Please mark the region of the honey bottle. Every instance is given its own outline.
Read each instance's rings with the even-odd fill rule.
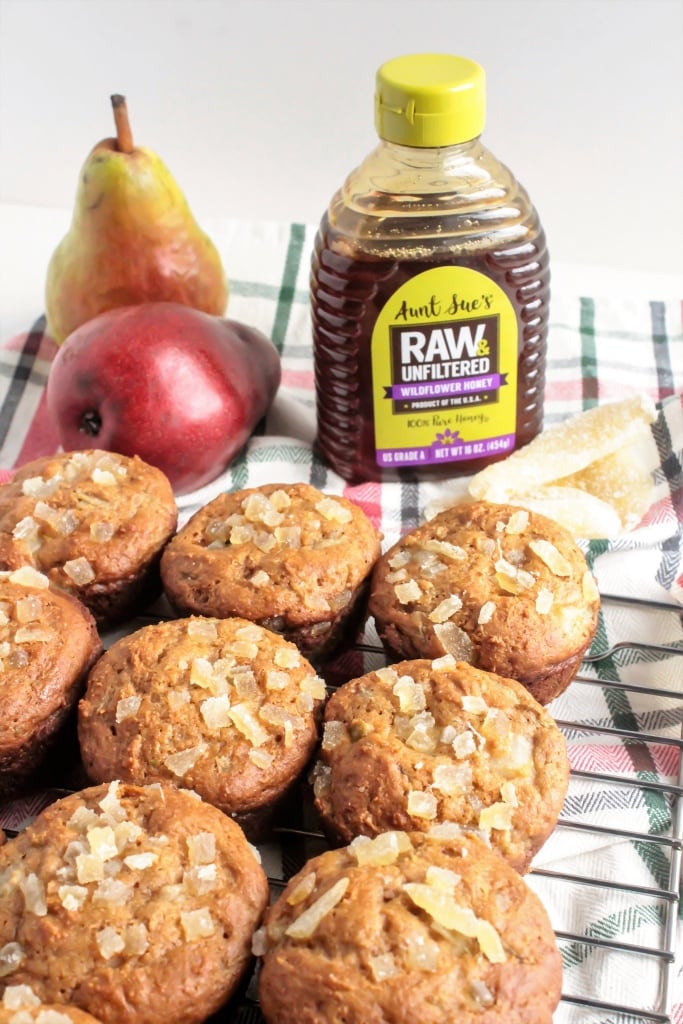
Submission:
[[[485,75],[478,63],[455,55],[426,53],[399,57],[382,65],[376,75],[375,123],[380,143],[347,178],[324,214],[315,240],[311,272],[311,304],[317,412],[317,450],[328,465],[350,483],[471,474],[532,440],[542,427],[549,294],[549,266],[544,232],[528,195],[509,170],[481,143],[485,114]]]

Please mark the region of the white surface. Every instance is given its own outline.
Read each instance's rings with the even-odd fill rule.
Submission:
[[[683,273],[683,132],[683,2],[677,0],[156,0],[0,0],[0,202],[70,208],[80,167],[93,143],[114,132],[108,96],[117,91],[127,95],[136,141],[157,150],[171,168],[200,220],[221,216],[316,223],[335,188],[376,142],[373,124],[374,74],[380,63],[403,52],[441,49],[468,55],[483,63],[488,76],[489,113],[484,142],[519,176],[539,208],[554,261]]]

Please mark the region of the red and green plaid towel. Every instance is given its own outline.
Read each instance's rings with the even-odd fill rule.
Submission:
[[[656,896],[680,861],[683,793],[681,733],[683,710],[682,544],[683,502],[683,342],[681,301],[608,292],[582,296],[553,290],[547,372],[546,425],[596,405],[645,392],[658,403],[659,416],[653,427],[655,501],[638,528],[625,536],[583,543],[603,593],[662,602],[663,608],[607,602],[592,653],[597,659],[550,709],[566,730],[574,776],[563,817],[565,821],[538,856],[530,882],[540,890],[562,939],[566,992],[579,1002],[565,1001],[556,1014],[557,1024],[605,1024],[624,1020],[683,1021],[683,975],[663,994],[659,958],[641,950],[683,950],[681,926],[671,932],[662,904],[676,896]],[[343,493],[361,505],[383,533],[386,546],[421,520],[428,505],[439,499],[439,485],[431,483],[348,486],[319,460],[313,449],[315,417],[308,293],[309,260],[315,231],[311,226],[227,221],[211,225],[231,280],[230,316],[255,326],[272,338],[282,356],[282,384],[263,433],[253,437],[243,454],[211,485],[181,500],[181,520],[220,491],[275,481],[306,481],[332,493]],[[0,340],[0,479],[8,478],[14,466],[55,449],[55,438],[46,413],[44,389],[55,347],[44,335],[39,295],[33,309],[1,310],[0,323],[24,321],[26,331]],[[622,1016],[611,1005],[640,1007],[651,1016]],[[277,851],[269,851],[269,869],[278,874],[285,870]],[[357,655],[349,661],[350,671],[360,670],[374,655]],[[603,880],[606,887],[572,880],[586,876]]]

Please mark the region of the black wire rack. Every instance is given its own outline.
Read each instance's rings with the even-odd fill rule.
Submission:
[[[574,796],[596,785],[615,811],[599,822],[561,815],[551,839],[560,850],[565,837],[584,839],[599,851],[591,857],[596,870],[589,872],[566,870],[534,865],[526,879],[545,902],[564,960],[600,963],[589,975],[599,982],[582,990],[564,990],[554,1024],[674,1024],[673,1003],[683,998],[677,987],[683,950],[677,948],[683,857],[683,643],[683,613],[677,605],[610,594],[602,594],[603,615],[609,617],[611,608],[629,605],[658,617],[673,616],[672,642],[658,643],[656,628],[649,640],[640,636],[616,640],[598,651],[592,648],[571,688],[576,695],[581,688],[598,687],[622,700],[655,698],[666,706],[657,728],[647,731],[628,721],[606,724],[579,717],[555,719],[568,738],[587,736],[607,742],[617,742],[630,750],[635,771],[620,773],[572,768],[565,809]],[[325,848],[326,842],[314,823],[306,825],[306,808],[301,808],[301,823],[278,826],[271,847],[276,845],[284,876],[268,873],[274,898],[307,857]],[[211,1019],[211,1024],[265,1024],[258,1005],[256,969],[230,1004]],[[643,860],[657,865],[655,885],[625,876],[614,877],[608,854],[619,843],[631,844]],[[620,812],[625,792],[656,800],[661,812],[647,830],[624,829]],[[655,921],[656,938],[649,944],[630,943],[617,926],[625,903],[632,909],[635,901],[649,921]],[[561,909],[567,907],[584,906],[605,909],[601,916],[617,923],[611,931],[578,927]],[[364,670],[385,663],[381,645],[372,640],[355,645],[349,653]],[[666,686],[638,677],[638,666],[654,662],[670,666]],[[638,1001],[614,998],[620,976],[624,978],[638,976]],[[666,774],[651,769],[656,760],[648,754],[655,748],[668,752]],[[604,667],[621,661],[632,662],[630,673],[611,676]],[[348,666],[341,665],[339,682],[350,677]],[[332,689],[336,684],[333,673],[325,678]],[[269,852],[263,850],[266,869]]]
[[[628,699],[635,694],[660,700],[668,705],[661,729],[651,731],[596,723],[580,718],[555,720],[568,737],[590,735],[634,748],[636,765],[649,759],[642,755],[655,745],[671,751],[666,778],[643,769],[627,775],[572,768],[567,800],[584,788],[598,785],[615,808],[613,815],[599,824],[560,816],[553,839],[560,848],[564,835],[579,833],[606,851],[620,842],[655,851],[643,856],[659,865],[658,884],[650,885],[624,877],[609,877],[610,865],[589,874],[534,866],[526,879],[546,902],[562,956],[600,962],[591,975],[599,980],[592,991],[565,990],[554,1018],[555,1024],[674,1024],[672,1014],[683,951],[676,949],[683,863],[683,639],[662,644],[639,638],[617,640],[585,657],[581,672],[571,684],[574,690],[598,686]],[[611,912],[610,902],[644,902],[657,926],[657,938],[650,944],[631,943],[620,933],[608,934],[574,929],[554,906],[552,897],[568,886],[570,895],[559,902],[605,908],[603,916],[618,918],[618,910]],[[620,823],[620,793],[629,789],[656,795],[664,810],[659,821],[648,831],[624,829]],[[643,665],[656,661],[671,662],[677,667],[668,674],[679,681],[672,686],[610,678],[606,671],[594,671],[614,662],[634,660]],[[680,622],[679,637],[683,636],[683,611],[672,604],[611,594],[602,594],[603,615],[609,618],[611,609],[624,605],[659,616],[673,616]],[[237,1005],[211,1019],[218,1024],[263,1024],[257,997],[257,979],[254,975]],[[324,837],[315,829],[281,827],[277,836],[285,851],[282,860],[295,868],[302,844],[319,842],[324,849]],[[614,978],[629,972],[639,975],[638,1004],[605,997],[604,991],[615,989]],[[371,642],[357,645],[355,650],[371,661],[385,663],[381,646]],[[285,882],[274,876],[270,883],[275,897]],[[592,860],[600,860],[600,851]]]

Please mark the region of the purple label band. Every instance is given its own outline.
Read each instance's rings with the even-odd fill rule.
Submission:
[[[479,377],[452,379],[439,382],[400,384],[385,387],[385,397],[397,400],[403,400],[446,397],[481,391],[495,390],[506,383],[505,376],[498,373]]]
[[[515,434],[509,434],[481,440],[468,442],[458,441],[454,443],[435,441],[432,445],[424,447],[387,449],[377,449],[376,454],[377,465],[385,467],[398,467],[427,465],[460,461],[505,453],[514,450]]]

